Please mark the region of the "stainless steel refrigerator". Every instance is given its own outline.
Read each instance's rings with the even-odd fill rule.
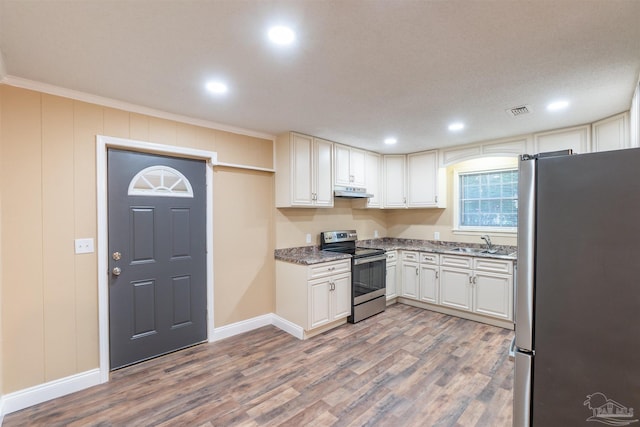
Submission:
[[[640,269],[640,148],[578,155],[561,152],[522,157],[519,164],[518,253],[516,284],[516,313],[514,409],[513,426],[553,427],[557,426],[640,425]]]

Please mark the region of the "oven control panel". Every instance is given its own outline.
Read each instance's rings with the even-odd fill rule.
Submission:
[[[327,243],[332,243],[350,241],[357,241],[357,234],[355,230],[344,230],[342,231],[329,231],[321,233],[321,240]]]

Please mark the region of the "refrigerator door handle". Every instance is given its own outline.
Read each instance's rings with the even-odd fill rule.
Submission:
[[[511,342],[508,353],[509,356],[508,357],[510,361],[514,361],[515,359],[515,342],[516,340],[515,335]]]
[[[513,412],[513,427],[530,427],[531,423],[531,405],[532,383],[532,363],[533,355],[526,353],[515,351],[515,358],[514,383]]]
[[[536,160],[526,156],[522,156],[519,163],[518,200],[518,234],[517,238],[518,250],[516,281],[516,302],[515,313],[516,335],[516,347],[527,350],[533,350],[533,309],[534,287],[536,215]]]

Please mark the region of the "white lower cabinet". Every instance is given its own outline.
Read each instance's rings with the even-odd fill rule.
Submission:
[[[419,285],[419,274],[420,270],[418,262],[404,261],[402,263],[402,296],[409,298],[418,299]]]
[[[318,327],[336,320],[350,315],[351,306],[350,302],[351,286],[350,274],[343,274],[333,277],[325,278],[313,280],[308,283],[309,289],[309,317],[308,324],[310,329]]]
[[[419,291],[419,299],[422,301],[437,304],[439,301],[439,278],[440,274],[438,264],[438,255],[421,253],[420,256]]]
[[[441,305],[463,310],[472,311],[471,281],[473,276],[471,270],[466,270],[448,267],[441,267],[441,297],[440,301]]]
[[[439,280],[438,255],[420,253],[413,251],[402,251],[402,291],[401,295],[404,297],[432,303],[438,303],[438,284]]]
[[[473,303],[474,311],[478,313],[508,320],[512,320],[512,295],[513,281],[511,275],[505,275],[481,272],[476,271],[474,285],[474,299]]]
[[[390,300],[398,296],[397,289],[397,251],[387,251],[386,268],[386,299]]]
[[[449,307],[507,320],[512,320],[513,304],[513,262],[506,260],[452,256],[448,255],[442,257],[441,275],[441,304]],[[458,267],[462,265],[468,266],[467,270]]]
[[[304,337],[309,337],[330,327],[332,323],[338,324],[340,320],[346,321],[347,317],[351,314],[351,260],[344,260],[308,265],[297,264],[281,261],[276,261],[276,314],[288,321],[304,329]]]
[[[407,251],[401,251],[402,291],[400,295],[405,298],[431,304],[430,307],[441,307],[456,310],[451,313],[459,313],[464,318],[463,311],[510,322],[513,320],[513,264],[511,260],[441,254]],[[481,320],[485,318],[479,316],[470,318]]]

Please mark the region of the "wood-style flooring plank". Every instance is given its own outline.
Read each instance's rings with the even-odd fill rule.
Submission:
[[[202,344],[113,372],[108,383],[37,405],[6,416],[3,426],[191,426],[210,427],[233,426],[261,427],[274,426],[445,426],[507,427],[511,425],[513,363],[507,359],[507,349],[514,332],[401,304],[395,304],[382,313],[353,325],[347,324],[302,342],[273,327],[266,327],[213,343]]]

